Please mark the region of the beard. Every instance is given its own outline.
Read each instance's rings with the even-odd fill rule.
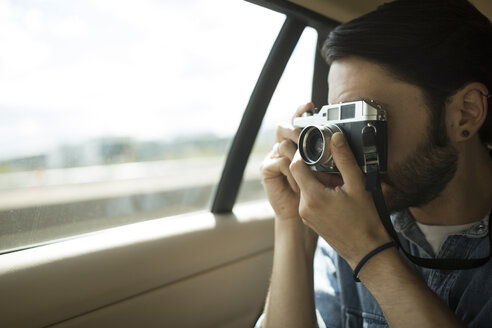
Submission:
[[[400,211],[409,207],[420,207],[427,204],[431,201],[439,196],[449,182],[454,177],[457,167],[457,152],[455,148],[448,143],[444,146],[439,146],[432,138],[428,138],[429,141],[424,142],[418,146],[416,150],[405,159],[389,168],[387,174],[382,176],[381,179],[384,196],[387,207],[390,212]]]

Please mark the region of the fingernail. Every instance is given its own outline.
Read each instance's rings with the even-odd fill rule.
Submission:
[[[339,147],[343,146],[346,142],[345,138],[342,133],[338,132],[336,132],[332,137],[332,141],[335,147]]]

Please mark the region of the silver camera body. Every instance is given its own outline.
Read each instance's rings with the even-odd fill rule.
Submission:
[[[387,169],[387,132],[386,111],[379,105],[374,102],[357,101],[330,105],[326,105],[316,112],[306,112],[303,116],[295,118],[293,122],[294,127],[302,128],[298,143],[300,154],[305,163],[309,165],[311,170],[332,173],[339,173],[331,155],[330,142],[332,135],[337,132],[343,133],[349,144],[361,169],[366,173],[368,165],[374,164],[378,165],[379,172],[384,173]]]

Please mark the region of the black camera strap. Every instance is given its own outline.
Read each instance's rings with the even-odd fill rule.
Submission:
[[[489,227],[488,231],[489,243],[489,255],[483,258],[469,259],[443,258],[436,259],[434,258],[424,258],[415,256],[411,254],[403,247],[391,221],[389,212],[388,212],[381,187],[379,176],[379,164],[376,162],[366,163],[366,190],[371,192],[378,214],[382,223],[389,235],[396,244],[398,249],[402,251],[410,261],[419,266],[433,269],[448,270],[459,270],[476,268],[486,263],[492,256],[492,235],[490,227],[492,213],[489,217]],[[374,150],[376,146],[374,133],[376,131],[366,131],[369,133],[363,133],[363,146],[365,154],[369,154],[369,157],[374,158]]]

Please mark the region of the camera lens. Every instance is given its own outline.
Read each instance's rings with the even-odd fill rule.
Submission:
[[[340,128],[335,125],[327,125],[325,126],[309,126],[304,128],[301,132],[299,139],[299,150],[302,158],[308,165],[320,165],[329,167],[332,166],[332,158],[330,148],[330,143],[331,137],[336,131],[341,132]]]
[[[306,154],[309,159],[314,162],[317,162],[322,155],[325,147],[325,141],[323,136],[321,132],[317,129],[313,129],[308,135],[306,141]]]

